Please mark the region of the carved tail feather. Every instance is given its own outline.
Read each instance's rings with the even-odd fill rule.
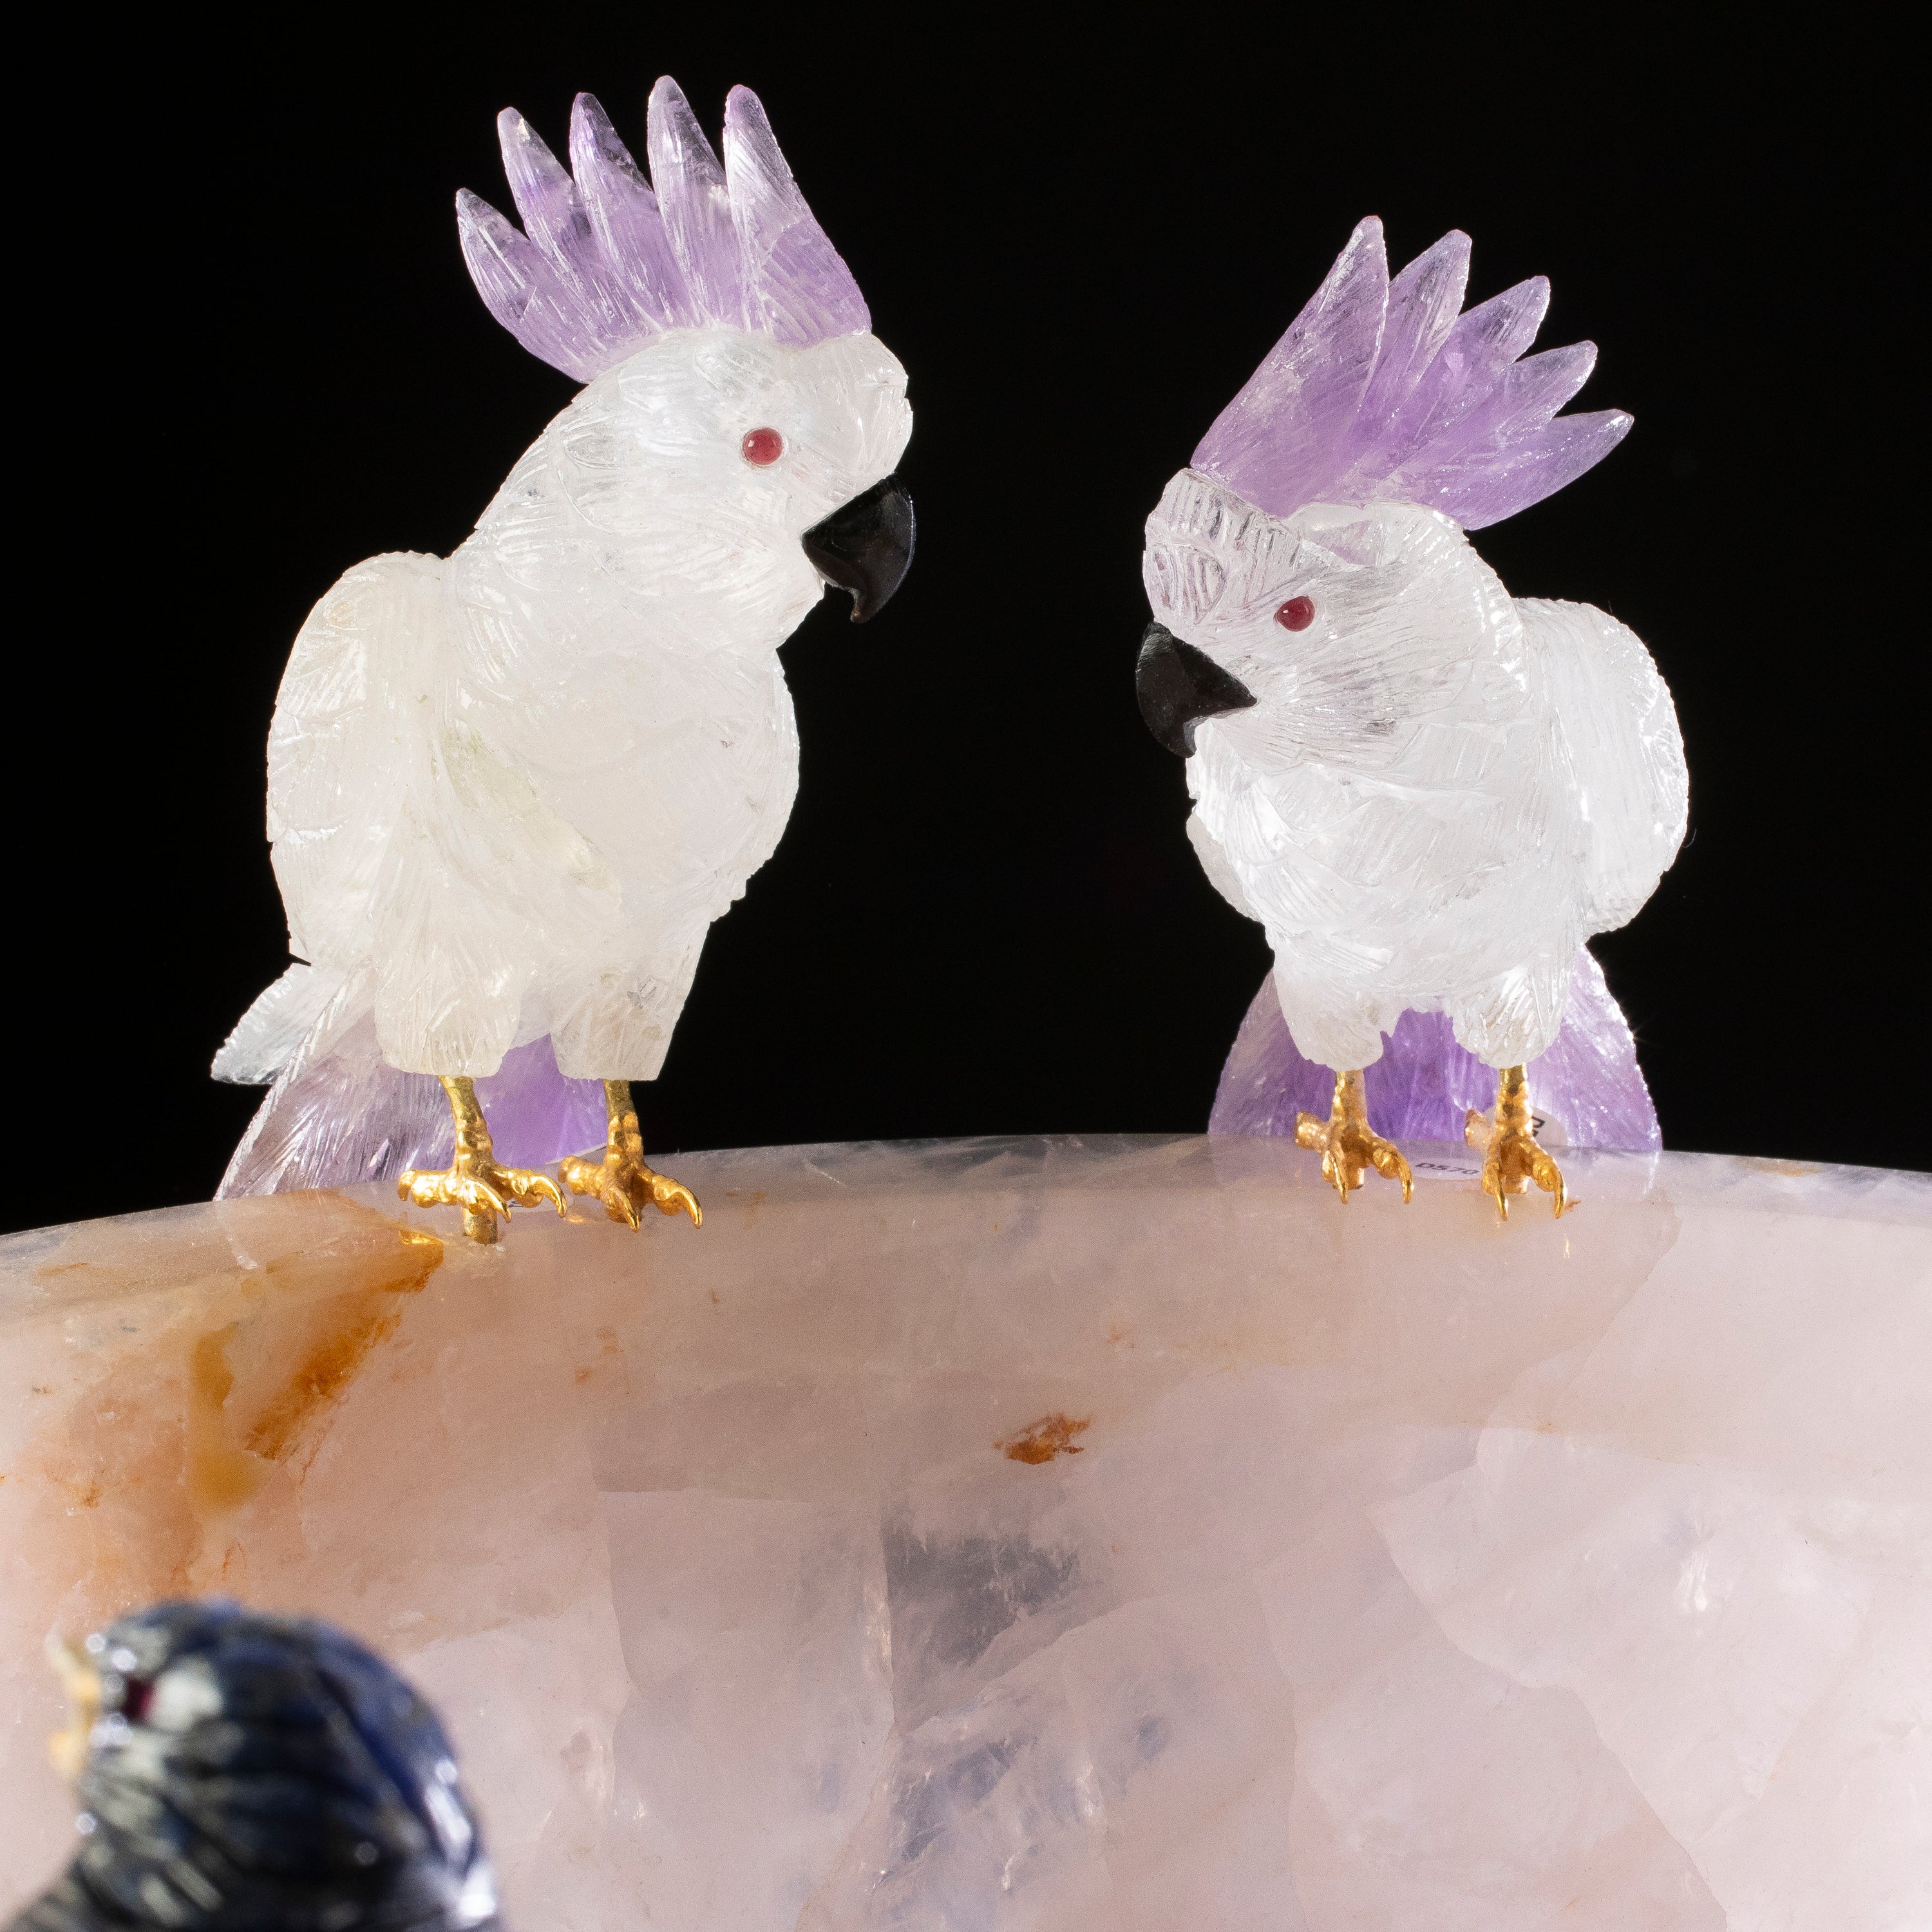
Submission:
[[[1656,1112],[1636,1059],[1634,1038],[1593,956],[1584,947],[1577,952],[1563,1025],[1553,1046],[1527,1070],[1534,1112],[1559,1124],[1569,1146],[1654,1152],[1662,1145]],[[1495,1099],[1496,1074],[1455,1042],[1447,1015],[1408,1011],[1396,1024],[1381,1058],[1364,1070],[1368,1112],[1378,1131],[1392,1139],[1462,1142],[1466,1109],[1489,1110]],[[1258,989],[1222,1070],[1209,1126],[1210,1132],[1294,1136],[1298,1111],[1327,1114],[1334,1074],[1308,1060],[1297,1050],[1282,1018],[1271,970]]]
[[[217,1199],[394,1180],[407,1168],[441,1168],[451,1160],[454,1136],[445,1094],[435,1076],[400,1072],[382,1059],[371,1020],[364,1014],[320,1054],[298,1051],[280,1070],[236,1149],[216,1192]],[[559,1073],[548,1036],[513,1048],[496,1074],[476,1079],[476,1091],[502,1157],[522,1166],[542,1167],[602,1144],[605,1122],[601,1085],[596,1080],[568,1080]]]

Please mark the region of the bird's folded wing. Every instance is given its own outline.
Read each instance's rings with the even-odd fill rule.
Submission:
[[[1683,842],[1688,821],[1688,776],[1682,739],[1670,694],[1640,638],[1609,614],[1590,606],[1553,600],[1516,599],[1528,638],[1539,652],[1573,770],[1587,834],[1586,934],[1612,930],[1626,922],[1648,899]]]

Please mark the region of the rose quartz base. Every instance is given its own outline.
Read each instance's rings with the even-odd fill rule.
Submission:
[[[1931,1924],[1932,1183],[1901,1174],[1693,1156],[1565,1155],[1580,1211],[1557,1223],[1536,1197],[1500,1226],[1449,1149],[1418,1149],[1415,1204],[1376,1183],[1342,1209],[1292,1145],[1229,1137],[770,1149],[667,1160],[704,1199],[706,1220],[626,1229],[521,1214],[497,1250],[438,1242],[374,1191],[235,1201],[14,1238],[0,1256],[0,1908],[48,1879],[68,1852],[74,1808],[42,1749],[62,1711],[40,1643],[164,1594],[212,1590],[332,1618],[390,1654],[442,1706],[482,1806],[515,1925],[551,1932],[946,1928],[1103,1932],[1890,1928]]]

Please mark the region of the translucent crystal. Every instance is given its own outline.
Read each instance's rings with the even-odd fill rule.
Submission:
[[[580,93],[572,107],[569,148],[574,183],[606,260],[626,280],[644,333],[650,323],[664,328],[693,326],[702,319],[691,299],[664,229],[655,194],[594,96]]]
[[[660,213],[693,304],[700,316],[742,326],[746,316],[744,272],[725,172],[682,92],[668,76],[659,80],[651,95],[646,151]]]
[[[727,98],[723,141],[727,177],[731,185],[730,208],[742,256],[748,320],[782,341],[802,344],[870,328],[868,312],[850,271],[831,247],[793,180],[760,104],[750,90],[738,87]]]
[[[1411,502],[1439,507],[1468,530],[1496,522],[1562,488],[1604,455],[1629,430],[1631,418],[1618,410],[1550,422],[1588,374],[1595,351],[1588,344],[1519,363],[1546,316],[1550,292],[1547,280],[1534,277],[1458,316],[1470,261],[1469,238],[1454,230],[1390,280],[1380,221],[1363,220],[1317,292],[1196,449],[1191,467],[1279,518],[1313,502]]]
[[[1351,433],[1352,442],[1368,447],[1383,434],[1436,359],[1445,340],[1458,320],[1472,257],[1469,238],[1452,230],[1390,281],[1382,331],[1375,364]]]
[[[1623,922],[1648,896],[1684,833],[1688,784],[1670,699],[1639,640],[1604,614],[1578,606],[1512,598],[1446,518],[1406,505],[1308,508],[1280,522],[1184,471],[1150,520],[1146,582],[1156,618],[1240,682],[1256,702],[1200,722],[1188,769],[1195,842],[1217,888],[1268,931],[1282,1008],[1301,1052],[1332,1068],[1367,1066],[1406,1009],[1447,1010],[1459,1040],[1492,1066],[1529,1061],[1548,1049],[1562,1018],[1574,956],[1586,938]],[[1292,634],[1274,620],[1285,599],[1311,597],[1313,624]]]
[[[722,164],[674,82],[653,91],[648,128],[654,190],[588,95],[572,117],[572,175],[513,109],[498,129],[520,230],[472,195],[458,204],[463,249],[486,304],[523,344],[588,384],[520,460],[465,542],[449,559],[392,554],[350,569],[316,605],[295,642],[269,736],[268,827],[297,964],[255,1003],[216,1060],[218,1078],[278,1082],[224,1186],[322,1185],[395,1171],[448,1136],[435,1088],[386,1074],[490,1076],[519,1051],[549,1079],[652,1078],[661,1066],[709,929],[777,844],[796,791],[798,745],[778,649],[826,587],[804,539],[854,502],[878,506],[910,430],[903,368],[868,330],[864,302],[796,188],[755,98],[739,88],[728,100]],[[597,1142],[602,1126],[560,1147],[586,1109],[520,1120],[529,1094],[514,1081],[495,1128],[499,1154],[528,1165]],[[891,510],[898,573],[910,556],[910,513],[901,493]],[[746,459],[752,431],[771,439],[771,460]],[[867,586],[875,604],[898,580]]]
[[[1360,224],[1322,286],[1168,487],[1148,524],[1144,574],[1154,619],[1170,638],[1142,668],[1195,664],[1232,694],[1192,705],[1190,836],[1216,888],[1268,932],[1280,1008],[1300,1055],[1332,1069],[1369,1066],[1408,1014],[1445,1014],[1456,1042],[1492,1068],[1538,1060],[1556,1039],[1580,945],[1632,916],[1674,856],[1687,826],[1688,778],[1671,700],[1640,640],[1589,606],[1511,598],[1466,536],[1560,488],[1608,451],[1630,424],[1619,412],[1556,418],[1595,362],[1587,343],[1522,359],[1547,309],[1549,284],[1535,278],[1457,316],[1469,259],[1467,238],[1452,233],[1390,281],[1378,222]]]
[[[1932,1439],[1922,1386],[1932,1348],[1932,1184],[1921,1177],[1688,1155],[1564,1154],[1579,1216],[1497,1220],[1470,1182],[1370,1192],[1342,1213],[1307,1156],[1276,1139],[842,1146],[676,1156],[706,1207],[703,1232],[520,1216],[498,1248],[411,1238],[386,1190],[235,1201],[11,1238],[0,1264],[0,1916],[66,1862],[74,1808],[44,1753],[63,1704],[41,1640],[182,1588],[328,1617],[388,1656],[443,1713],[505,1885],[506,1923],[571,1932],[1900,1932],[1932,1922]]]
[[[722,164],[681,89],[667,76],[652,89],[647,122],[648,184],[595,98],[579,94],[572,114],[568,173],[520,114],[506,109],[498,124],[506,171],[524,228],[521,232],[466,189],[458,196],[459,236],[470,273],[492,314],[533,353],[584,381],[616,366],[664,330],[710,324],[750,329],[796,347],[869,329],[869,315],[856,283],[798,191],[756,95],[739,87],[728,97]]]

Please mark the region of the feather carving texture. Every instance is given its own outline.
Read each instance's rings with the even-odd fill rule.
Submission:
[[[727,99],[722,164],[680,89],[667,76],[652,89],[647,116],[648,182],[595,98],[580,94],[573,107],[568,171],[519,113],[506,109],[497,124],[504,164],[522,230],[466,188],[457,196],[459,238],[472,278],[491,314],[530,352],[579,380],[590,381],[669,329],[718,325],[746,329],[798,347],[870,328],[869,315],[856,283],[800,194],[756,95],[740,86]]]
[[[910,428],[902,370],[869,334],[788,349],[764,334],[713,325],[670,333],[586,386],[522,459],[452,557],[389,555],[356,566],[322,598],[299,634],[280,688],[269,742],[269,833],[296,956],[335,976],[341,1027],[372,1011],[385,1058],[406,1072],[491,1074],[512,1047],[548,1031],[567,1076],[656,1076],[692,979],[704,934],[778,844],[796,789],[798,741],[777,648],[820,598],[824,585],[799,543],[803,531],[892,470]],[[761,470],[739,453],[747,427],[783,424],[784,457]],[[287,1064],[254,1039],[272,1018],[267,1008],[232,1048],[232,1064]]]
[[[1155,619],[1244,689],[1251,703],[1201,718],[1188,764],[1191,839],[1216,889],[1268,931],[1280,1011],[1305,1059],[1335,1070],[1372,1066],[1406,1014],[1444,1015],[1460,1047],[1493,1068],[1536,1060],[1558,1036],[1584,940],[1628,920],[1654,890],[1686,830],[1688,780],[1670,697],[1642,643],[1612,616],[1585,605],[1512,598],[1467,536],[1562,488],[1612,448],[1630,424],[1621,411],[1558,416],[1594,366],[1588,343],[1527,355],[1549,306],[1548,283],[1534,278],[1464,311],[1470,243],[1453,232],[1389,280],[1378,222],[1361,223],[1314,297],[1215,424],[1149,519],[1143,574]]]
[[[778,843],[797,788],[799,743],[778,649],[825,593],[810,533],[890,478],[911,430],[904,368],[872,334],[860,294],[799,194],[756,98],[740,88],[728,101],[721,164],[674,83],[664,80],[650,100],[648,182],[593,98],[576,100],[568,169],[514,110],[497,124],[518,226],[466,191],[458,202],[462,249],[486,305],[526,346],[585,384],[524,455],[452,556],[382,555],[345,572],[302,625],[282,681],[269,736],[268,830],[296,964],[254,1004],[216,1059],[218,1078],[273,1084],[224,1183],[224,1194],[331,1185],[391,1174],[450,1144],[438,1075],[478,1079],[501,1153],[539,1162],[593,1144],[603,1114],[598,1081],[658,1074],[708,932]]]
[[[1320,288],[1196,449],[1192,467],[1278,517],[1319,501],[1404,501],[1438,509],[1468,530],[1501,521],[1573,482],[1620,442],[1632,418],[1616,410],[1554,419],[1590,372],[1595,350],[1583,344],[1521,362],[1547,311],[1549,284],[1535,277],[1460,315],[1471,255],[1468,237],[1453,231],[1390,280],[1381,223],[1372,216],[1360,224]]]

